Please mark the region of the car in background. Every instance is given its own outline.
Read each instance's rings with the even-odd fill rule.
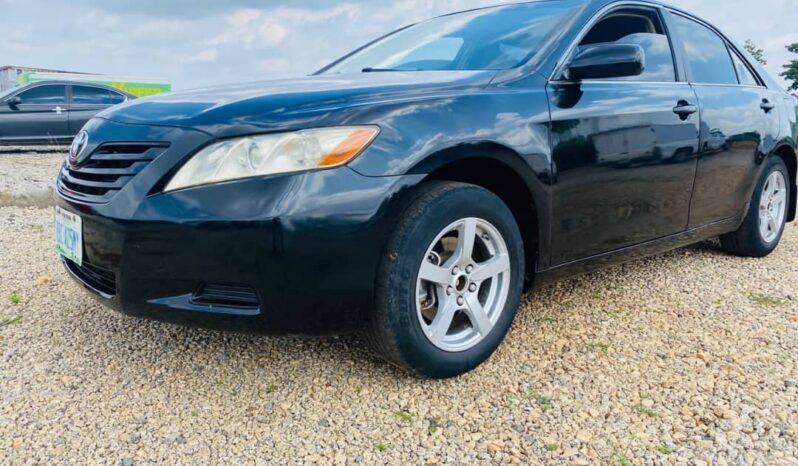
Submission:
[[[100,111],[135,98],[135,96],[115,88],[98,84],[61,81],[47,81],[34,83],[14,88],[0,94],[0,144],[62,144],[71,142],[87,121]]]

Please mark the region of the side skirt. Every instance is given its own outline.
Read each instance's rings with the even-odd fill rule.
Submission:
[[[742,217],[738,216],[682,232],[635,245],[559,265],[536,273],[532,289],[537,289],[557,281],[593,271],[613,265],[657,254],[682,247],[736,230],[742,221]]]

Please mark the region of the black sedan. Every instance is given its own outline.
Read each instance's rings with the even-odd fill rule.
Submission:
[[[44,81],[13,88],[0,94],[0,144],[32,145],[43,144],[67,144],[73,140],[83,126],[97,113],[110,107],[127,101],[136,97],[116,88],[90,83],[59,81]]]
[[[522,292],[573,274],[718,236],[729,253],[760,258],[773,251],[796,212],[796,111],[793,99],[735,44],[710,24],[677,9],[646,1],[564,0],[507,5],[443,16],[394,32],[344,57],[310,77],[181,93],[124,104],[92,118],[75,141],[58,179],[57,247],[69,272],[105,304],[132,315],[215,328],[264,333],[315,334],[360,331],[384,359],[426,377],[450,377],[475,368],[496,349],[512,324]]]

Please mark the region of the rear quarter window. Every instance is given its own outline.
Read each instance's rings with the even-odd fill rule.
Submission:
[[[751,86],[759,86],[760,84],[753,73],[743,59],[736,54],[737,53],[732,53],[732,57],[734,64],[739,80],[740,84]]]

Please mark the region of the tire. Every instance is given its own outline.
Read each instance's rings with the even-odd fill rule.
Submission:
[[[767,159],[761,176],[754,191],[747,214],[738,230],[720,237],[722,248],[727,252],[734,255],[746,257],[764,257],[768,255],[778,246],[784,231],[789,210],[790,195],[790,179],[787,168],[783,160],[778,157],[772,156]],[[759,225],[762,218],[772,218],[774,223],[763,232]],[[776,205],[776,201],[763,203],[763,194],[768,197],[774,199],[781,199],[780,205]],[[782,182],[781,186],[775,184],[779,178]]]
[[[435,378],[453,377],[476,368],[494,352],[509,330],[519,305],[524,281],[524,250],[520,231],[509,208],[493,193],[473,185],[451,182],[429,182],[417,187],[398,209],[397,225],[387,243],[376,278],[375,306],[365,330],[365,338],[379,356],[391,363],[422,377]],[[469,256],[460,252],[469,242],[460,242],[460,238],[473,238],[473,254]],[[420,271],[423,263],[439,283],[423,280],[429,273]],[[451,323],[445,325],[436,323],[445,321],[453,315]],[[475,235],[463,235],[461,231],[474,231]],[[495,272],[490,279],[483,278]]]

